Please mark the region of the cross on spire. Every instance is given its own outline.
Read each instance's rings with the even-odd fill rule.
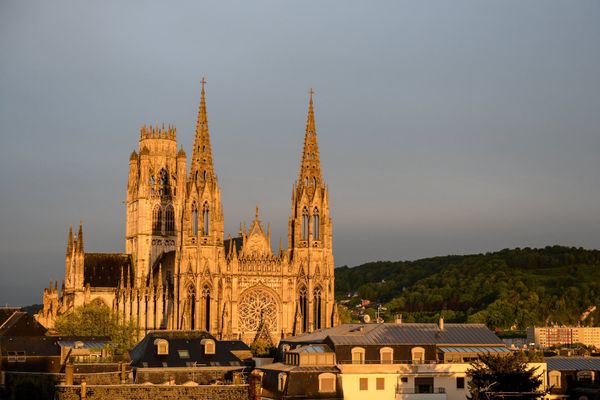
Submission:
[[[203,77],[201,81],[202,89],[202,91],[204,91],[204,87],[207,82],[204,77]]]

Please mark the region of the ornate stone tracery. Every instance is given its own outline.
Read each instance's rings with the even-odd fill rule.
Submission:
[[[277,301],[273,295],[266,290],[261,288],[247,290],[241,297],[238,310],[239,316],[239,324],[242,331],[247,332],[257,332],[262,318],[269,325],[269,330],[274,331],[278,331],[278,321],[277,310],[279,309]]]

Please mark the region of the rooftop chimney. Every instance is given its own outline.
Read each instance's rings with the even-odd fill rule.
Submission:
[[[439,323],[439,327],[440,331],[444,332],[444,320],[443,316],[440,316]]]
[[[402,324],[402,314],[397,314],[395,319],[395,323],[398,324]]]

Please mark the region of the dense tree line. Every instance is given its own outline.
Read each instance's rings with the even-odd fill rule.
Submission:
[[[337,299],[353,297],[384,303],[388,309],[386,319],[391,319],[395,313],[402,313],[407,321],[426,322],[438,320],[441,311],[448,322],[479,322],[487,324],[491,328],[512,328],[521,329],[531,326],[551,323],[568,324],[600,325],[600,310],[596,309],[583,318],[585,313],[595,306],[600,306],[600,251],[556,246],[540,249],[520,248],[475,255],[437,257],[414,261],[382,262],[368,263],[354,268],[340,267],[335,270]]]

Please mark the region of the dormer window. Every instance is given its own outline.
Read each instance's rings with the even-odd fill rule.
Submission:
[[[380,360],[381,364],[392,364],[393,362],[393,349],[389,347],[384,347],[380,349]]]
[[[163,339],[157,339],[153,342],[156,347],[157,355],[168,355],[169,351],[169,345],[167,340]]]
[[[216,350],[216,345],[214,340],[210,339],[204,339],[200,342],[204,347],[204,354],[211,354],[209,355],[215,354]]]
[[[413,364],[423,364],[425,359],[425,350],[421,347],[415,347],[411,349],[412,361]]]
[[[352,356],[352,364],[364,364],[365,362],[365,349],[360,347],[354,347],[351,352]]]

